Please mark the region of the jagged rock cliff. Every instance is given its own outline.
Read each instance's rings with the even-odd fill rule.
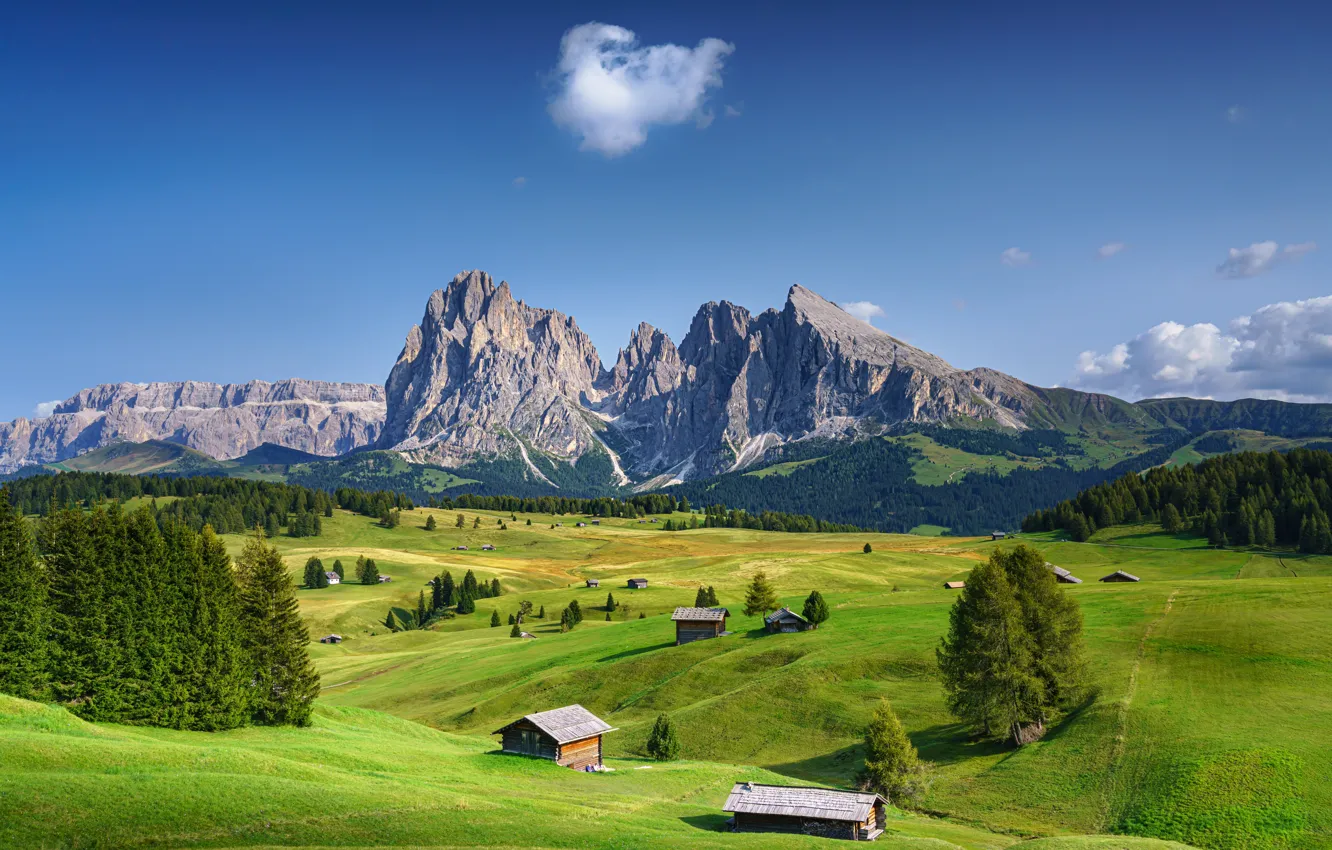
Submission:
[[[488,273],[476,271],[460,273],[446,288],[431,294],[421,324],[413,327],[386,384],[387,416],[380,446],[404,452],[414,460],[456,465],[478,456],[532,448],[567,459],[576,459],[597,443],[584,408],[601,397],[595,385],[602,369],[596,350],[572,318],[556,311],[530,307],[512,298],[507,282],[496,285]]]
[[[1023,428],[1026,409],[1041,402],[1027,384],[991,370],[962,371],[847,314],[841,308],[801,286],[792,287],[784,308],[752,316],[746,309],[726,302],[703,305],[678,350],[666,334],[645,323],[639,326],[611,369],[605,372],[590,341],[569,316],[515,302],[507,285],[476,271],[459,274],[446,288],[431,295],[422,324],[412,328],[387,384],[388,417],[378,446],[403,451],[416,460],[458,465],[478,456],[518,452],[527,460],[530,448],[573,462],[590,450],[620,446],[612,456],[637,477],[690,478],[740,468],[761,458],[769,447],[814,436],[845,438],[905,422],[931,422],[966,416]]]
[[[0,472],[9,472],[26,465],[60,461],[115,442],[141,442],[152,439],[179,443],[219,459],[236,458],[266,442],[321,455],[337,455],[376,441],[382,426],[385,408],[383,389],[375,385],[321,382],[292,379],[271,383],[263,381],[223,385],[197,381],[137,384],[107,384],[84,390],[56,406],[52,416],[36,420],[20,419],[0,425]]]

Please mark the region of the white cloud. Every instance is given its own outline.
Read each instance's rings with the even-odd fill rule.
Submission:
[[[1246,248],[1229,248],[1227,259],[1215,269],[1220,276],[1230,279],[1239,279],[1251,277],[1267,272],[1282,261],[1297,258],[1316,249],[1317,245],[1313,242],[1290,244],[1281,249],[1275,241],[1270,240],[1252,244]]]
[[[736,105],[728,104],[724,107],[724,115],[729,118],[740,117],[743,113],[743,103],[741,103]]]
[[[56,400],[38,403],[34,408],[32,412],[32,418],[36,420],[48,418],[53,414],[55,409],[63,400],[59,399]]]
[[[1246,113],[1243,107],[1236,105],[1231,105],[1226,111],[1226,120],[1231,123],[1238,123],[1244,120]]]
[[[1002,263],[1011,267],[1019,267],[1029,264],[1031,260],[1031,254],[1016,247],[1011,247],[1002,252],[1000,258]]]
[[[520,176],[513,179],[512,182],[513,187],[522,189],[527,183],[527,178],[524,176]]]
[[[872,318],[884,316],[885,312],[880,306],[868,301],[855,301],[840,305],[844,311],[850,315],[867,323],[871,323]]]
[[[1178,395],[1230,399],[1246,397],[1286,399],[1293,401],[1332,401],[1332,295],[1305,300],[1272,304],[1230,322],[1225,332],[1209,322],[1186,326],[1175,322],[1164,322],[1101,355],[1090,350],[1079,355],[1070,385],[1132,398],[1173,396]]]
[[[1111,257],[1121,252],[1127,247],[1125,243],[1121,242],[1111,242],[1103,245],[1098,249],[1098,254],[1102,259]]]
[[[693,122],[705,128],[714,115],[704,107],[709,88],[720,87],[723,59],[733,51],[735,46],[716,38],[704,39],[694,48],[671,44],[639,47],[634,32],[621,27],[593,22],[571,28],[562,39],[556,75],[559,91],[548,109],[556,123],[583,137],[581,149],[597,151],[609,157],[622,155],[645,143],[649,127]]]

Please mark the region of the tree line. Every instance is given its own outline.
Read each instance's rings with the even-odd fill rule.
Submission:
[[[0,588],[0,691],[24,698],[57,702],[86,720],[216,731],[246,725],[307,725],[320,680],[307,655],[308,633],[300,618],[294,589],[278,551],[257,531],[234,564],[211,526],[198,531],[174,520],[161,524],[148,508],[128,513],[115,503],[90,509],[61,508],[48,512],[33,529],[4,491],[0,491]]]
[[[1024,531],[1064,530],[1075,540],[1085,540],[1097,530],[1109,526],[1149,521],[1159,522],[1167,533],[1187,531],[1206,537],[1213,546],[1245,545],[1293,547],[1308,553],[1332,553],[1332,485],[1332,452],[1299,448],[1288,452],[1247,452],[1211,458],[1197,464],[1157,468],[1142,475],[1132,474],[1092,487],[1052,508],[1031,513],[1023,522]]]

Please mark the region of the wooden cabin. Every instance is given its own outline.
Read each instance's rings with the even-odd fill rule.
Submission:
[[[1101,582],[1139,582],[1141,578],[1118,569],[1117,571],[1100,579]]]
[[[521,717],[491,734],[501,735],[501,747],[504,752],[544,758],[573,769],[581,770],[602,765],[602,735],[616,729],[579,705],[573,705]]]
[[[335,644],[340,643],[343,639],[342,635],[334,634],[329,634],[319,639],[319,643],[330,644]]]
[[[481,548],[484,551],[494,551],[496,547],[492,544],[483,544]]]
[[[780,832],[850,840],[874,841],[883,831],[886,800],[878,794],[850,792],[819,788],[764,785],[746,782],[735,783],[723,810],[734,815],[729,823],[734,832]]]
[[[815,625],[799,614],[787,607],[783,607],[765,617],[764,621],[766,630],[772,633],[790,633],[806,631],[815,628]]]
[[[575,527],[583,528],[581,527],[586,527],[587,524],[584,522],[577,522]]]
[[[341,583],[341,577],[335,572],[326,572],[325,575],[329,585],[337,585]]]
[[[591,588],[599,588],[599,579],[586,579],[586,587]]]
[[[719,637],[725,632],[726,619],[730,612],[725,608],[677,607],[671,618],[676,624],[676,646],[704,639]]]
[[[1082,580],[1073,575],[1067,570],[1048,562],[1044,565],[1053,572],[1058,583],[1071,584],[1081,584]]]
[[[591,521],[591,524],[595,526],[599,526],[600,522],[600,520],[595,519]]]
[[[993,541],[1001,540],[1006,538],[1006,533],[1001,531],[993,531],[991,535],[992,542]]]
[[[962,589],[966,586],[964,581],[946,581],[943,586],[947,589],[954,590]]]
[[[383,574],[378,575],[378,583],[387,583],[392,581],[392,576]]]
[[[648,585],[648,580],[644,578],[633,578],[628,580],[627,587],[631,589],[645,589]]]

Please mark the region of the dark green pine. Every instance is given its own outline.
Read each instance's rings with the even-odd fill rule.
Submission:
[[[41,699],[46,695],[49,676],[46,627],[49,617],[46,574],[37,558],[27,521],[11,505],[9,491],[4,487],[0,492],[0,692],[27,699]]]
[[[241,583],[241,624],[246,647],[251,659],[253,674],[250,709],[253,722],[265,725],[308,725],[319,688],[319,677],[308,656],[309,635],[301,619],[295,590],[278,551],[256,534],[246,544],[239,560]]]

